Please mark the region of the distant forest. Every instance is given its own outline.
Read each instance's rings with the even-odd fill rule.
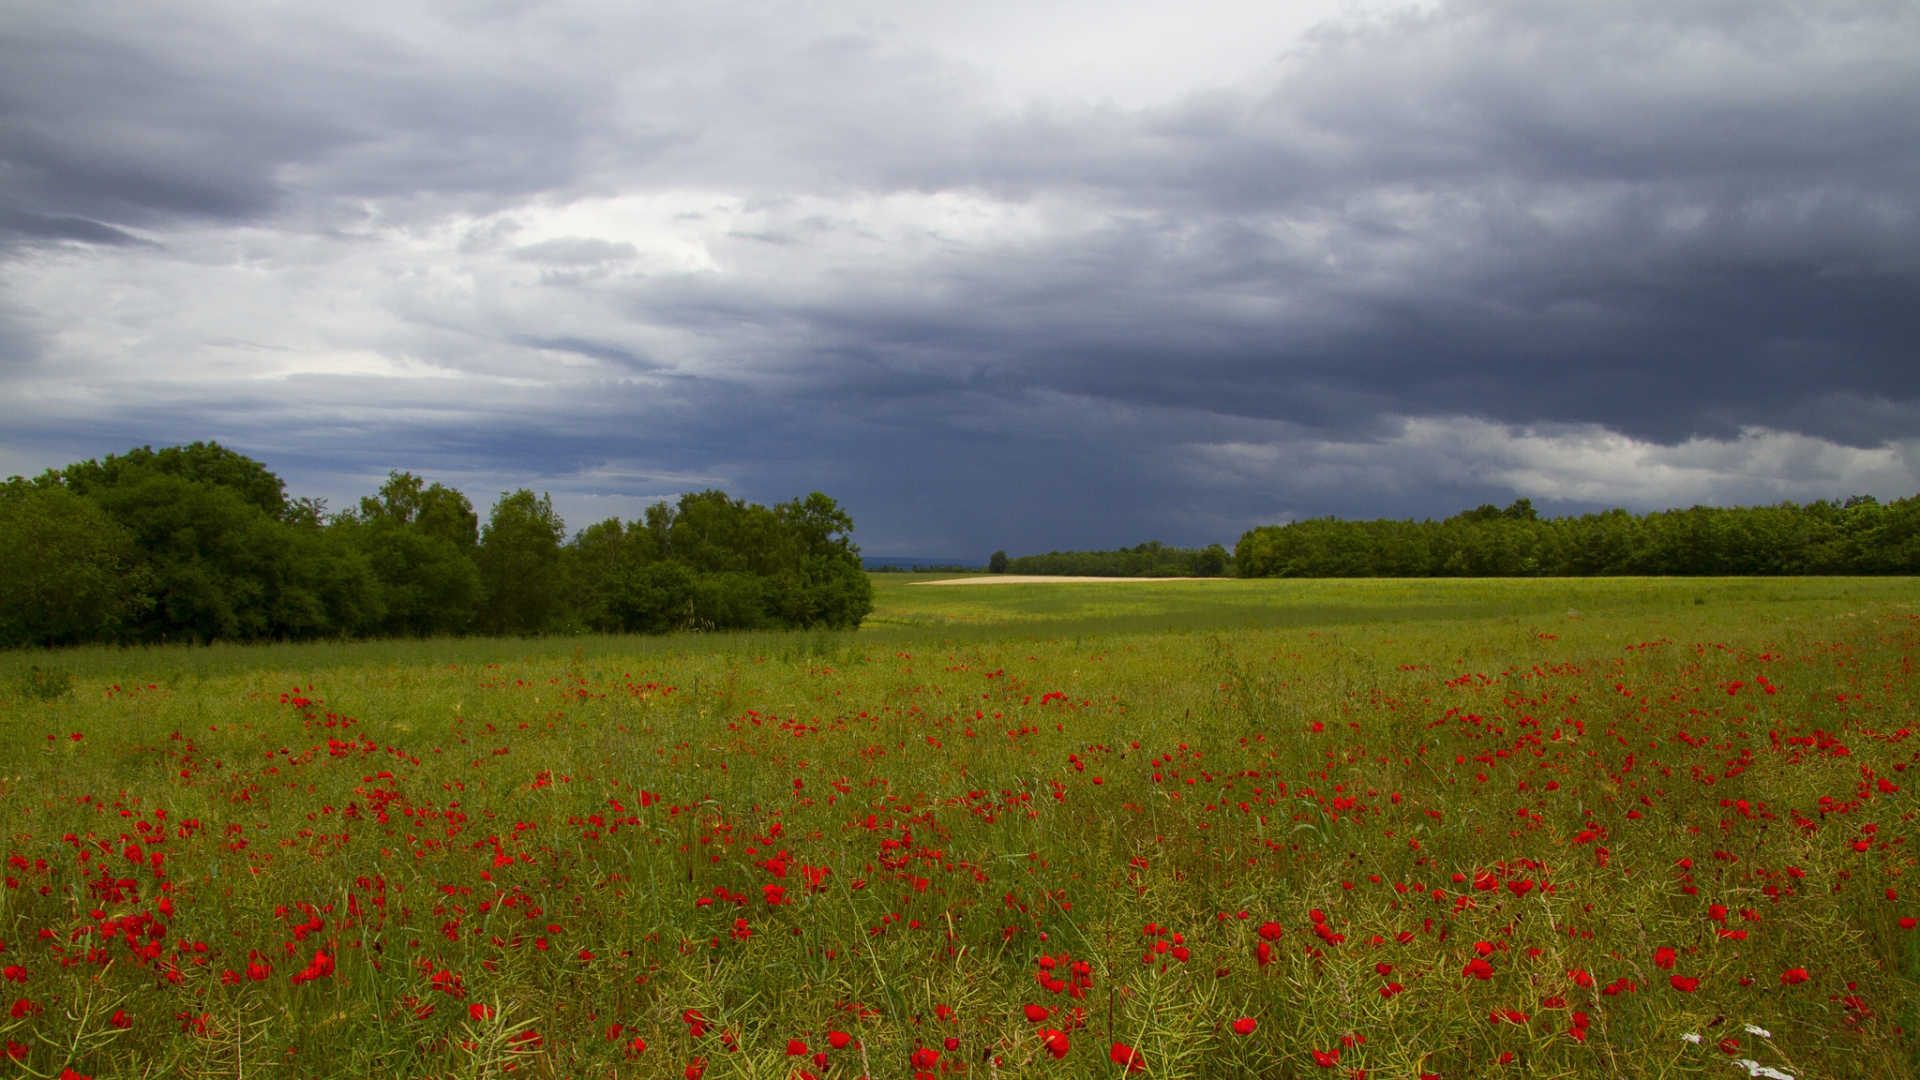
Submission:
[[[635,522],[610,518],[569,537],[549,498],[524,489],[502,494],[483,524],[465,494],[399,471],[355,507],[331,514],[321,500],[287,497],[283,481],[264,466],[215,442],[158,449],[143,447],[0,484],[0,647],[78,644],[290,640],[345,637],[663,631],[689,629],[857,626],[872,607],[872,588],[851,538],[853,522],[834,500],[818,492],[767,509],[710,489],[653,505]]]
[[[1619,509],[1574,517],[1542,518],[1525,498],[1503,509],[1489,504],[1440,521],[1314,519],[1251,529],[1236,544],[1234,568],[1241,577],[1353,577],[1920,574],[1920,499],[1919,495],[1884,504],[1867,495],[1832,501],[1739,508],[1697,507],[1635,515]]]
[[[987,567],[992,572],[1037,575],[1124,577],[1212,577],[1225,575],[1232,570],[1232,559],[1224,547],[1218,544],[1192,549],[1168,546],[1156,541],[1149,541],[1134,547],[1102,551],[1073,551],[1008,557],[1004,551],[994,552]]]

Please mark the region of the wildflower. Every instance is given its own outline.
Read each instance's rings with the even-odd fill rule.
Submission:
[[[683,1011],[682,1020],[688,1025],[690,1034],[693,1038],[701,1038],[706,1032],[710,1022],[705,1018],[698,1009],[689,1008]]]
[[[1337,1065],[1341,1054],[1341,1049],[1337,1047],[1330,1051],[1315,1050],[1311,1051],[1316,1066],[1323,1068],[1332,1068]]]
[[[1060,1060],[1064,1058],[1070,1049],[1068,1037],[1064,1032],[1051,1028],[1042,1030],[1039,1034],[1042,1040],[1044,1049],[1056,1060]]]
[[[293,975],[291,980],[295,985],[313,981],[333,973],[335,966],[332,956],[323,949],[316,951],[306,967],[301,971]]]
[[[1136,1050],[1125,1043],[1115,1042],[1110,1049],[1109,1057],[1113,1063],[1124,1066],[1128,1073],[1145,1072],[1145,1061],[1143,1056]]]
[[[1780,980],[1783,985],[1792,985],[1807,981],[1811,976],[1805,967],[1796,967],[1787,970],[1782,973]]]
[[[1697,990],[1700,984],[1700,979],[1676,974],[1670,977],[1669,981],[1673,989],[1685,993],[1691,993]]]
[[[1243,1036],[1251,1034],[1257,1028],[1257,1021],[1250,1017],[1242,1017],[1232,1022],[1231,1027],[1235,1034]]]

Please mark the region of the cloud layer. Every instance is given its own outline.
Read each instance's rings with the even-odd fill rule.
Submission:
[[[1920,74],[1920,8],[1887,3],[1293,5],[982,5],[965,18],[875,4],[607,5],[500,1],[281,8],[211,2],[145,10],[47,3],[8,29],[0,65],[0,468],[26,472],[143,443],[220,438],[339,506],[399,467],[462,486],[483,508],[504,487],[549,489],[574,526],[706,485],[762,502],[823,489],[849,506],[868,552],[935,555],[1232,539],[1252,524],[1317,514],[1423,516],[1524,495],[1553,510],[1748,502],[1920,491]]]

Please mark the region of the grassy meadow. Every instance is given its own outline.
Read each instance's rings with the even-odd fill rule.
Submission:
[[[1908,1077],[1920,1072],[1920,883],[1914,849],[1920,590],[1913,578],[1111,582],[938,587],[881,573],[873,613],[858,631],[0,653],[0,1077],[1121,1077]]]

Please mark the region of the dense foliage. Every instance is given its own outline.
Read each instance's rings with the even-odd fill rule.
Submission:
[[[319,500],[287,498],[283,482],[263,465],[212,442],[155,450],[144,447],[0,485],[0,545],[11,555],[0,567],[0,647],[110,642],[294,640],[326,637],[660,631],[685,628],[853,627],[871,610],[871,588],[850,538],[854,523],[830,497],[817,493],[769,509],[708,490],[649,507],[643,521],[606,520],[570,538],[549,497],[522,490],[502,494],[484,525],[463,493],[400,471],[355,509],[331,515]]]
[[[1636,516],[1620,509],[1574,517],[1542,518],[1525,498],[1503,509],[1488,504],[1441,521],[1348,521],[1326,518],[1256,528],[1243,535],[1235,550],[1235,568],[1241,577],[1340,577],[1688,575],[1909,574],[1920,572],[1920,495],[1882,504],[1869,495],[1844,500],[1738,508],[1695,507]]]
[[[995,552],[989,563],[990,571],[1032,575],[1061,575],[1119,577],[1212,577],[1225,575],[1231,567],[1231,557],[1220,544],[1190,549],[1164,545],[1158,541],[1149,541],[1133,547],[1106,551],[1053,551],[1042,555],[1006,556],[1004,552]]]

